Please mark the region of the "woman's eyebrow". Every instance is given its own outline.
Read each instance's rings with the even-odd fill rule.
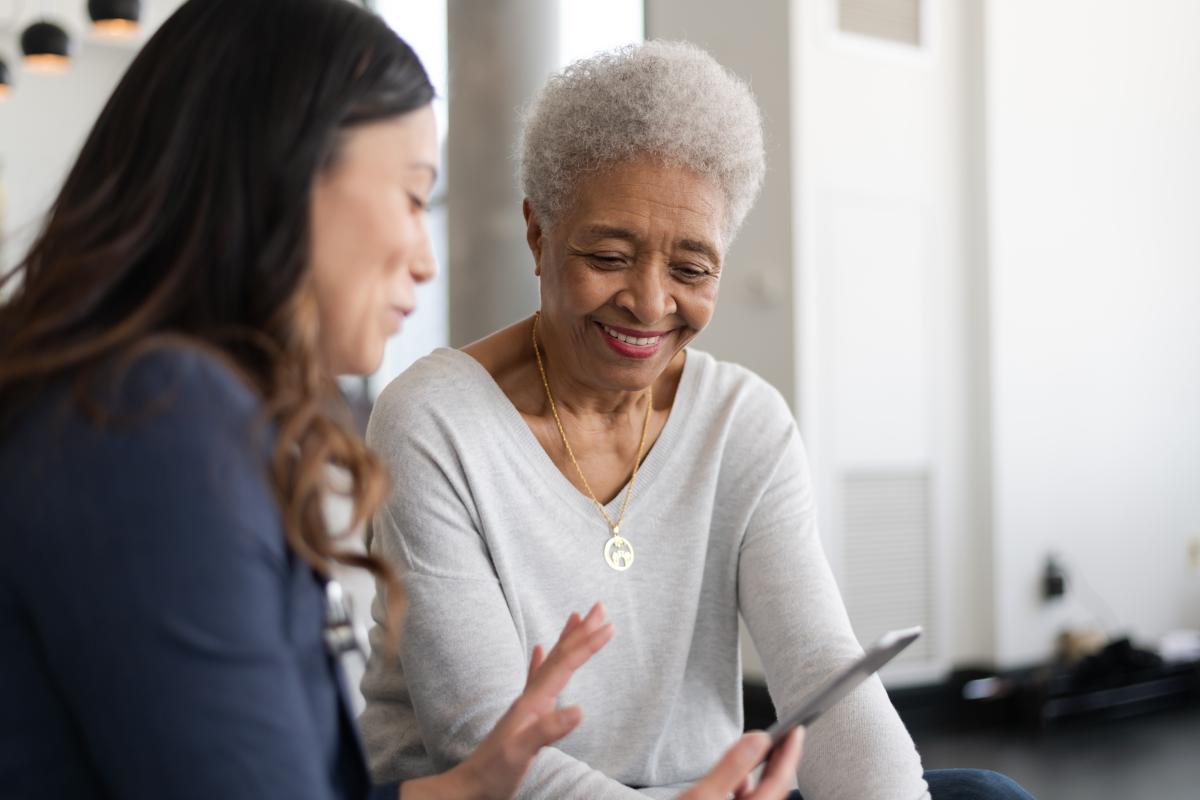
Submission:
[[[629,229],[615,226],[600,224],[595,224],[587,227],[584,232],[593,238],[612,238],[624,240],[633,243],[637,243],[639,239],[635,232]]]
[[[436,183],[438,176],[438,169],[433,163],[425,161],[416,161],[409,164],[409,169],[414,170],[419,170],[423,169],[428,171],[431,175],[432,182]]]
[[[693,239],[682,239],[677,244],[678,248],[685,251],[697,253],[703,255],[715,264],[720,264],[721,260],[714,247],[704,241]]]

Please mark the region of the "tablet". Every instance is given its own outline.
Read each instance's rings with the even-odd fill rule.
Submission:
[[[921,635],[923,629],[918,626],[885,633],[856,661],[837,673],[819,689],[808,696],[794,713],[778,721],[767,730],[772,742],[776,743],[795,727],[809,725],[907,647]]]

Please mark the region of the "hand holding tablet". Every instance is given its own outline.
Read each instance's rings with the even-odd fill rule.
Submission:
[[[790,731],[797,727],[810,725],[822,714],[846,696],[855,688],[890,661],[920,636],[923,630],[920,626],[891,631],[881,636],[860,658],[837,673],[820,688],[808,696],[794,712],[770,727],[767,732],[773,743],[777,743]]]

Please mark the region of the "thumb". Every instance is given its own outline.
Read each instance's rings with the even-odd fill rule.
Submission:
[[[736,789],[750,772],[765,758],[771,746],[770,736],[763,732],[753,732],[744,735],[728,750],[714,768],[692,788],[703,790],[695,794],[699,798],[718,797],[723,798]]]

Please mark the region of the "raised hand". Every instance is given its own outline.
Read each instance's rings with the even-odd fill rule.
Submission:
[[[583,617],[576,613],[571,614],[557,642],[547,655],[539,644],[533,651],[525,689],[476,750],[461,764],[443,774],[402,784],[400,795],[402,800],[423,800],[428,797],[449,800],[505,800],[513,796],[538,750],[568,735],[581,721],[582,713],[578,706],[557,708],[557,698],[575,672],[613,637],[613,626],[604,622],[605,609],[598,603]]]

